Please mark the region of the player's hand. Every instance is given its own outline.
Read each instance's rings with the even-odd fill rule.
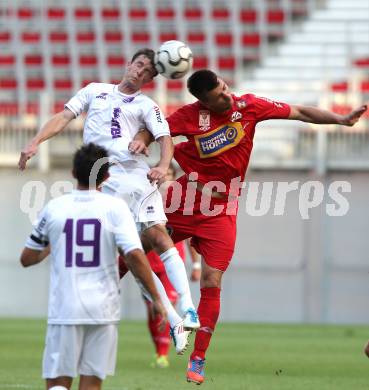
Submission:
[[[24,170],[26,167],[27,161],[34,156],[37,152],[38,147],[37,146],[36,144],[28,144],[21,152],[21,154],[19,159],[18,166],[20,170]]]
[[[128,149],[131,153],[136,155],[140,154],[144,154],[145,156],[149,156],[149,150],[148,148],[143,141],[139,140],[134,140],[129,143]]]
[[[361,107],[344,116],[341,124],[347,126],[353,126],[367,110],[367,105],[362,105]]]
[[[159,325],[158,323],[158,328],[160,332],[164,331],[166,325],[168,320],[167,317],[167,312],[164,307],[160,299],[152,302],[152,306],[153,312],[155,316],[159,316],[160,320]]]
[[[162,179],[166,176],[168,170],[162,167],[158,166],[159,167],[155,167],[151,168],[147,175],[147,178],[152,182],[158,181]]]
[[[192,269],[190,279],[192,280],[190,281],[196,282],[200,280],[201,276],[201,269]]]

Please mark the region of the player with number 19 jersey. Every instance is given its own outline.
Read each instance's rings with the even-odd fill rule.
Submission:
[[[118,323],[120,319],[119,275],[116,257],[117,248],[121,248],[123,252],[127,253],[135,249],[143,249],[130,210],[124,201],[96,191],[82,191],[76,190],[71,193],[52,200],[47,204],[40,214],[31,235],[26,242],[26,247],[37,250],[43,250],[50,242],[51,252],[48,324],[64,325],[79,324],[109,324]]]

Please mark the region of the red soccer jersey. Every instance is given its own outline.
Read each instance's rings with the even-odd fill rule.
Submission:
[[[197,172],[199,174],[198,181],[204,184],[210,181],[219,181],[227,185],[224,193],[228,195],[231,179],[239,177],[243,182],[252,149],[256,123],[269,119],[283,119],[288,118],[290,111],[290,105],[283,103],[277,102],[250,94],[246,94],[239,97],[232,95],[234,101],[232,109],[224,113],[211,112],[198,101],[184,106],[167,118],[172,136],[184,135],[189,140],[175,146],[174,157],[185,173]]]

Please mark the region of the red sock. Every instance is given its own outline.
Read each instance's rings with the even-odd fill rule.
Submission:
[[[128,271],[128,269],[126,265],[124,260],[124,256],[120,255],[119,255],[118,259],[119,271],[120,280],[121,279],[125,276]]]
[[[158,356],[164,355],[168,355],[169,351],[170,343],[169,324],[167,324],[164,330],[161,333],[158,328],[160,320],[160,317],[158,316],[153,317],[150,309],[151,303],[145,300],[147,305],[148,313],[148,327]]]
[[[194,350],[191,355],[191,359],[205,359],[206,350],[207,350],[219,316],[220,310],[220,289],[216,287],[212,287],[210,288],[202,288],[200,301],[198,309],[198,313],[201,326],[199,330],[197,331],[194,346]]]

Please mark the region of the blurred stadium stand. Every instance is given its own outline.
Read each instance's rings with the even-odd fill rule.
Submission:
[[[24,0],[12,1],[0,0],[0,165],[14,165],[18,152],[27,140],[52,113],[61,110],[65,102],[80,88],[92,81],[119,83],[124,65],[136,49],[145,46],[158,47],[160,42],[170,39],[179,39],[188,43],[194,54],[194,69],[209,67],[220,73],[237,92],[249,92],[286,102],[318,105],[343,113],[369,99],[369,1],[357,0],[349,4],[343,0],[215,0],[85,1],[69,1],[62,4],[56,1]],[[348,133],[336,126],[329,134],[319,137],[315,127],[289,122],[271,121],[261,125],[257,133],[252,162],[253,167],[297,167],[310,169],[317,165],[323,166],[322,158],[318,159],[315,152],[319,143],[319,150],[326,149],[325,167],[369,167],[368,146],[368,118]],[[153,97],[168,114],[191,98],[186,90],[184,80],[167,80],[160,77],[145,88],[145,92]],[[69,159],[72,148],[80,143],[81,120],[67,132],[50,142],[51,159],[43,163],[56,166]]]

